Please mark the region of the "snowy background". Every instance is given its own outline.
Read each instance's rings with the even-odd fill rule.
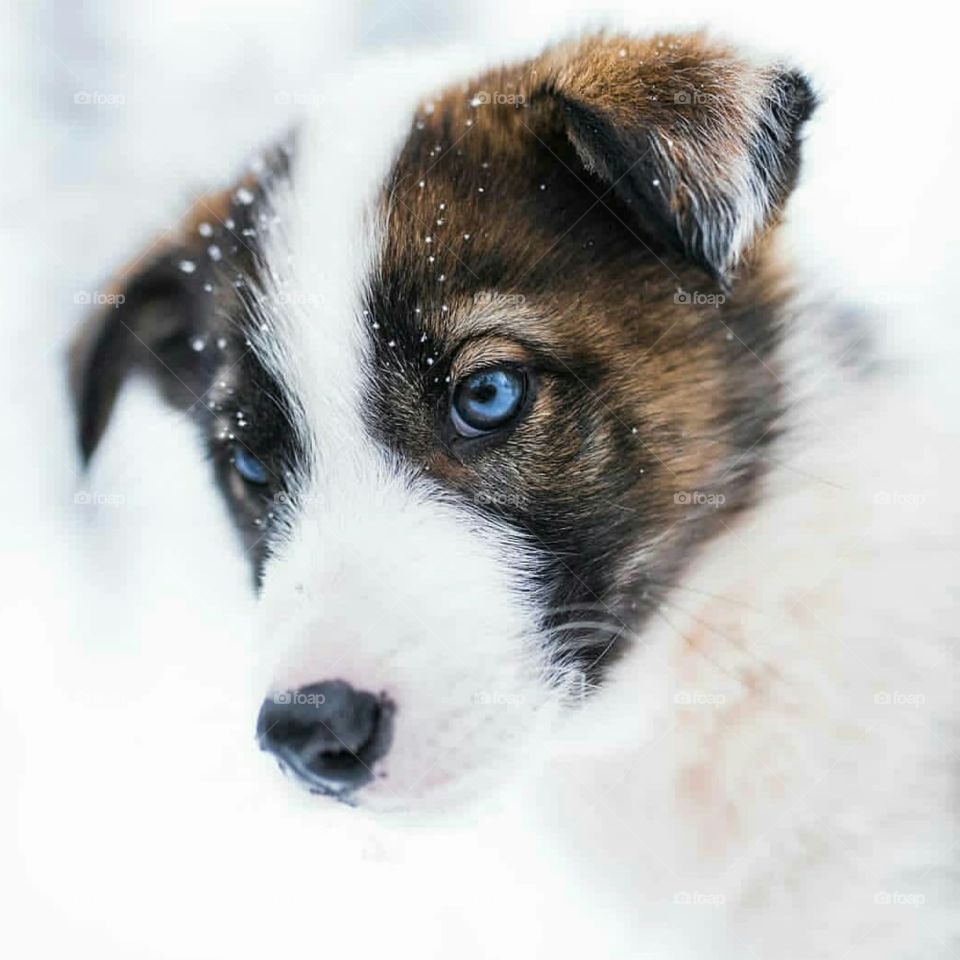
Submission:
[[[258,645],[249,632],[247,573],[187,429],[138,390],[128,391],[92,475],[78,473],[64,383],[63,352],[88,299],[116,267],[177,218],[196,192],[231,175],[245,154],[287,126],[301,108],[328,96],[376,97],[376,90],[351,89],[352,63],[402,50],[412,60],[454,61],[464,71],[537,49],[584,26],[707,27],[756,49],[792,59],[811,73],[825,101],[810,131],[804,180],[792,204],[788,229],[810,277],[857,305],[873,307],[889,343],[924,362],[929,383],[949,380],[957,362],[957,105],[953,17],[944,6],[914,2],[890,15],[870,5],[685,2],[662,14],[642,4],[411,0],[340,2],[153,0],[142,3],[6,1],[0,40],[0,117],[4,349],[0,350],[3,534],[0,546],[0,954],[11,957],[240,958],[271,954],[448,957],[619,955],[615,919],[562,875],[518,813],[491,806],[474,825],[390,832],[338,808],[319,813],[266,773],[250,735],[261,691],[250,683]]]

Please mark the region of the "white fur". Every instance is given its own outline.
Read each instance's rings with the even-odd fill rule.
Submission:
[[[939,487],[946,466],[959,463],[956,441],[939,435],[943,412],[919,404],[914,379],[887,377],[870,384],[839,376],[823,359],[826,342],[803,327],[815,318],[800,316],[787,348],[793,434],[774,448],[761,504],[711,545],[669,597],[607,687],[586,710],[591,723],[573,731],[543,783],[540,805],[554,812],[555,824],[634,923],[637,941],[654,956],[659,943],[670,957],[941,958],[954,957],[959,928],[956,908],[956,629],[950,609],[957,557],[957,503]]]

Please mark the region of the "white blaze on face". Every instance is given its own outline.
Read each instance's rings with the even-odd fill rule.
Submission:
[[[312,475],[297,493],[292,533],[265,571],[260,632],[268,671],[263,695],[328,680],[344,680],[356,689],[387,696],[396,707],[392,748],[376,767],[377,778],[355,798],[366,807],[419,811],[482,793],[481,779],[503,779],[510,761],[552,711],[536,630],[532,552],[516,535],[455,502],[436,483],[380,449],[363,427],[363,406],[370,392],[369,341],[376,318],[363,316],[359,293],[378,252],[378,235],[370,216],[392,157],[413,116],[412,103],[368,113],[346,100],[341,109],[316,120],[298,145],[294,194],[277,199],[285,247],[273,249],[271,270],[279,279],[264,301],[273,304],[260,352],[301,404]]]

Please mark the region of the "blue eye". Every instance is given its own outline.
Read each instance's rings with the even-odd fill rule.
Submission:
[[[521,369],[510,367],[500,367],[477,372],[460,381],[454,391],[451,406],[451,419],[456,430],[464,437],[476,437],[507,425],[518,413],[523,403],[527,387],[527,377]]]
[[[233,464],[236,470],[243,479],[249,483],[256,485],[266,485],[269,479],[268,471],[260,461],[242,447],[235,447],[233,457]]]

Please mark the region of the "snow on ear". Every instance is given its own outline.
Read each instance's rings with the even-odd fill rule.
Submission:
[[[701,34],[657,37],[642,41],[607,36],[552,48],[540,61],[541,92],[558,100],[566,133],[586,169],[606,183],[632,213],[637,224],[675,248],[726,285],[745,251],[777,217],[795,182],[799,164],[799,131],[816,106],[809,81],[800,73],[777,67],[755,67],[726,48],[709,44]]]
[[[288,178],[296,141],[296,130],[256,156],[240,180],[225,188],[197,197],[176,228],[164,232],[140,255],[123,269],[80,326],[69,350],[69,375],[76,415],[79,447],[85,462],[93,455],[109,423],[117,396],[132,373],[145,375],[158,386],[165,400],[178,409],[193,410],[209,387],[219,363],[213,352],[201,349],[212,329],[240,311],[243,292],[225,277],[255,278],[262,262],[262,235],[266,232],[261,217],[269,207],[272,190]]]

